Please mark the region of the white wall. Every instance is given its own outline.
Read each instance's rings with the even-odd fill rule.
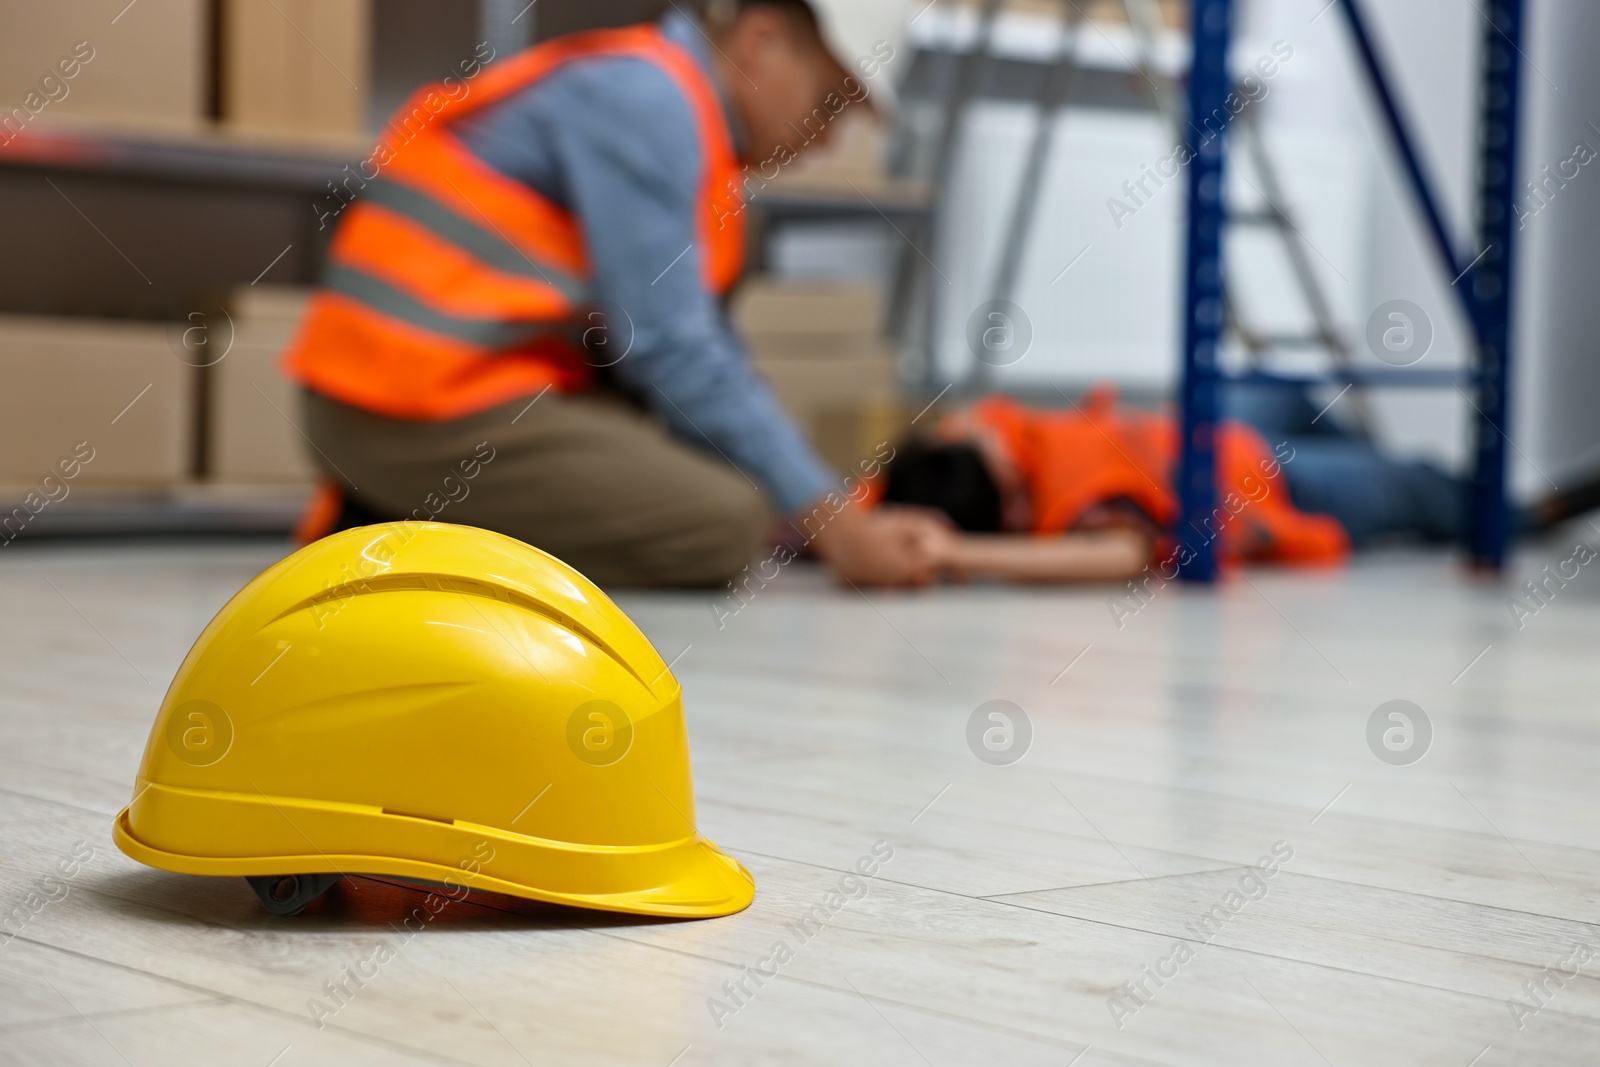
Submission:
[[[1589,292],[1600,263],[1600,165],[1600,160],[1587,166],[1518,232],[1511,437],[1511,483],[1515,496],[1529,499],[1600,461],[1600,421],[1592,415],[1600,398],[1600,311]],[[1484,20],[1474,6],[1450,0],[1390,0],[1368,6],[1453,230],[1466,246],[1476,244],[1472,212],[1476,178],[1477,66]],[[1600,133],[1586,124],[1600,112],[1600,74],[1589,48],[1600,35],[1600,6],[1586,0],[1529,0],[1525,45],[1520,172],[1524,180],[1570,157],[1577,142],[1600,151]],[[1366,284],[1369,307],[1397,296],[1417,301],[1443,326],[1427,362],[1458,363],[1468,359],[1470,334],[1424,241],[1409,191],[1402,183],[1386,140],[1376,130],[1370,101],[1360,111],[1374,178]],[[1462,401],[1454,395],[1395,395],[1381,399],[1385,437],[1400,448],[1465,462],[1469,444]]]
[[[1363,343],[1367,318],[1381,305],[1397,298],[1411,301],[1426,310],[1436,331],[1433,346],[1419,368],[1465,367],[1470,351],[1470,331],[1432,249],[1369,89],[1359,72],[1342,13],[1324,9],[1326,0],[1256,0],[1249,15],[1250,33],[1289,36],[1305,44],[1284,90],[1269,113],[1268,137],[1277,146],[1288,130],[1302,138],[1335,137],[1354,154],[1351,163],[1364,187],[1363,210],[1355,224],[1363,248],[1347,279],[1329,283],[1355,299],[1343,317],[1345,331],[1357,348],[1359,365],[1382,368]],[[1389,0],[1362,6],[1449,227],[1464,247],[1473,241],[1471,206],[1475,187],[1476,81],[1480,15],[1458,0]],[[1371,391],[1368,399],[1380,438],[1394,453],[1426,457],[1458,470],[1465,468],[1470,448],[1466,403],[1456,391]],[[1298,206],[1303,214],[1314,215],[1324,209],[1313,197],[1301,197]]]
[[[1171,147],[1155,118],[1077,111],[1060,118],[1055,152],[1048,167],[1034,232],[1026,249],[1013,298],[1030,321],[1035,340],[1024,358],[996,374],[999,387],[1045,382],[1077,383],[1109,377],[1135,385],[1167,385],[1173,378],[1172,346],[1177,312],[1177,228],[1183,192],[1174,181],[1118,230],[1104,204],[1122,182],[1139,176],[1139,164],[1157,162]],[[942,315],[938,365],[943,376],[959,378],[971,362],[965,331],[968,318],[990,298],[999,244],[1008,219],[1034,120],[1022,105],[995,103],[973,108],[967,143],[954,175],[950,223],[932,257],[946,279],[932,279]]]
[[[1513,436],[1529,456],[1518,460],[1516,485],[1526,493],[1547,489],[1545,475],[1562,484],[1600,465],[1600,305],[1595,292],[1600,273],[1600,158],[1586,165],[1520,232],[1522,269],[1517,294],[1519,372],[1515,379]],[[1600,132],[1590,122],[1600,123],[1600,66],[1593,57],[1594,43],[1600,39],[1600,7],[1591,0],[1534,0],[1528,54],[1539,68],[1526,79],[1525,177],[1569,158],[1577,142],[1600,152]]]

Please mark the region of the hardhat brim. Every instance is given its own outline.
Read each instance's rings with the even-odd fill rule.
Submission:
[[[511,877],[455,866],[422,856],[314,852],[296,855],[192,855],[166,850],[140,839],[133,825],[131,806],[117,814],[112,836],[119,849],[139,863],[176,873],[215,876],[249,876],[322,873],[382,875],[489,891],[548,903],[615,912],[681,918],[708,918],[733,914],[749,906],[754,897],[754,879],[740,863],[698,833],[660,846],[587,846],[545,841],[481,826],[397,827],[403,832],[434,836],[449,830],[505,849],[507,862],[491,864],[497,868],[534,873],[535,877]],[[536,876],[542,871],[551,881],[584,882],[584,871],[592,872],[593,890],[584,892],[581,885],[555,889]],[[407,816],[363,813],[366,819],[428,822]]]

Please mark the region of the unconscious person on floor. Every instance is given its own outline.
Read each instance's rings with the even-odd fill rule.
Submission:
[[[950,521],[932,549],[947,577],[1042,582],[1117,580],[1149,571],[1166,580],[1202,546],[1212,546],[1224,567],[1248,560],[1305,566],[1339,563],[1354,549],[1398,541],[1445,543],[1464,537],[1467,485],[1429,463],[1395,459],[1316,409],[1302,391],[1236,386],[1217,444],[1218,507],[1203,521],[1181,524],[1174,486],[1179,434],[1176,417],[1121,405],[1110,390],[1097,390],[1084,405],[1061,410],[1032,409],[1006,397],[992,397],[942,418],[932,434],[903,442],[876,487],[881,502],[930,508]],[[1587,486],[1518,512],[1514,521],[1523,530],[1541,530],[1600,503],[1600,496]]]

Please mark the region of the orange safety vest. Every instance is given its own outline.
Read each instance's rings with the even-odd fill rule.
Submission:
[[[379,174],[359,191],[331,241],[325,277],[283,365],[290,378],[345,403],[389,417],[431,421],[461,417],[551,387],[564,391],[581,390],[593,380],[580,340],[592,308],[591,271],[580,225],[571,213],[480,160],[450,131],[452,122],[535,84],[569,62],[599,57],[634,57],[654,64],[667,74],[691,106],[705,163],[697,224],[704,285],[722,296],[742,273],[745,248],[739,162],[717,89],[692,54],[666,39],[653,24],[569,35],[528,50],[486,70],[453,100],[443,84],[424,87],[400,110],[372,157]],[[432,117],[416,132],[417,114]]]
[[[1330,516],[1300,512],[1293,504],[1281,468],[1284,461],[1252,427],[1232,420],[1219,425],[1217,459],[1220,508],[1204,529],[1172,529],[1181,516],[1173,490],[1178,450],[1176,419],[1117,405],[1110,389],[1096,389],[1085,409],[1070,411],[1034,411],[1006,397],[990,397],[972,408],[973,419],[995,431],[1030,490],[1035,534],[1057,534],[1073,528],[1096,504],[1127,497],[1171,533],[1172,544],[1218,540],[1222,560],[1256,559],[1295,563],[1329,563],[1344,559],[1350,550],[1346,530]],[[1165,558],[1169,547],[1162,547],[1156,555]]]

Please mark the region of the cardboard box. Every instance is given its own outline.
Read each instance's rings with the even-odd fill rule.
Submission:
[[[745,338],[754,339],[776,334],[814,336],[819,334],[876,336],[883,330],[884,306],[882,292],[873,286],[856,283],[846,284],[818,281],[782,281],[766,277],[755,277],[743,284],[734,297],[731,314],[735,326]]]
[[[871,360],[820,358],[788,359],[758,359],[754,365],[771,383],[779,398],[792,413],[804,418],[820,408],[845,405],[861,399],[895,396],[897,385],[894,361],[890,359]]]
[[[877,288],[854,283],[782,280],[760,276],[743,284],[730,311],[757,369],[769,380],[780,402],[807,431],[820,454],[841,473],[853,472],[886,438],[893,419],[885,413],[899,410],[896,352],[883,333],[884,299]]]
[[[0,112],[15,117],[12,109],[21,109],[24,125],[69,118],[121,126],[197,129],[206,113],[209,34],[205,0],[141,0],[123,10],[123,3],[6,3],[0,10]]]
[[[73,479],[73,484],[160,485],[184,480],[191,469],[195,422],[195,369],[174,355],[167,325],[128,321],[37,317],[0,315],[0,377],[8,385],[0,394],[0,484],[32,486],[75,452],[93,454]]]
[[[222,0],[222,111],[228,126],[241,131],[281,132],[315,136],[365,134],[367,125],[370,58],[372,36],[370,0]]]
[[[745,335],[746,346],[755,360],[800,360],[819,359],[839,361],[860,360],[893,360],[893,352],[884,338],[871,334],[765,334]]]
[[[809,427],[813,440],[822,456],[842,475],[856,476],[863,472],[863,461],[884,461],[912,431],[912,421],[919,415],[921,405],[914,405],[894,397],[863,398],[849,405],[823,407],[812,414]],[[934,415],[930,412],[918,425],[926,427]]]
[[[756,369],[768,380],[781,404],[803,427],[820,454],[841,473],[853,469],[859,460],[872,453],[867,439],[876,429],[869,412],[890,408],[898,402],[895,365],[885,349],[884,358],[875,359],[810,357],[797,359],[755,358]]]
[[[830,143],[809,148],[797,159],[784,166],[770,179],[757,178],[748,184],[757,205],[765,197],[799,197],[809,199],[838,200],[859,206],[863,197],[881,207],[924,207],[931,201],[931,186],[926,180],[892,176],[886,170],[886,138],[882,122],[861,108],[845,108],[832,122]],[[760,173],[770,174],[770,168]]]
[[[302,407],[298,388],[278,369],[283,353],[295,334],[312,291],[306,288],[257,286],[240,289],[229,302],[234,325],[233,346],[212,369],[209,478],[219,483],[306,483],[320,477],[309,456],[310,448],[299,429]]]

